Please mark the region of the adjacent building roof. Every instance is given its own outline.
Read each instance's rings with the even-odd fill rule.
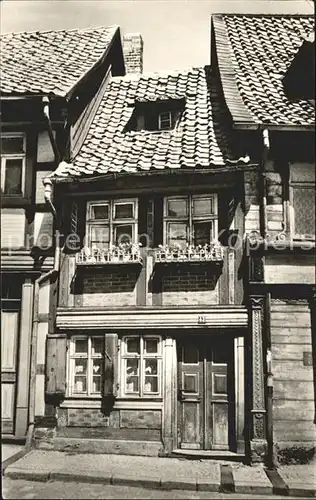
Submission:
[[[100,60],[107,50],[118,28],[118,26],[55,31],[9,33],[1,35],[1,95],[50,94],[57,96],[65,96],[80,79],[85,74]]]
[[[73,160],[72,164],[62,163],[53,174],[58,177],[73,177],[92,176],[96,174],[125,173],[134,173],[169,169],[192,168],[219,169],[224,167],[247,163],[250,159],[241,157],[244,153],[234,146],[230,129],[231,119],[215,81],[211,77],[209,66],[165,73],[155,73],[113,78],[107,88],[80,152]],[[126,128],[138,102],[176,100],[183,99],[184,108],[175,129],[163,131],[130,130]]]
[[[306,100],[289,101],[285,95],[282,80],[293,58],[306,38],[314,32],[314,16],[282,15],[229,15],[217,14],[212,17],[218,63],[226,102],[231,112],[235,123],[259,123],[277,125],[313,125],[315,120],[314,106]]]

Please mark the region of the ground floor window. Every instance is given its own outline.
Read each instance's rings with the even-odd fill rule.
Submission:
[[[157,336],[127,336],[122,338],[121,345],[121,380],[122,396],[128,397],[157,397],[161,396],[162,388],[162,360],[161,337]]]
[[[101,395],[103,369],[104,363],[104,336],[95,336],[91,337],[85,336],[74,336],[70,338],[69,375],[69,395],[79,395],[86,396]]]

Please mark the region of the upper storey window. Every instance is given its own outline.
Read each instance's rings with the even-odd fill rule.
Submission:
[[[137,199],[120,199],[115,200],[89,202],[87,205],[87,231],[88,245],[91,249],[108,250],[114,245],[118,245],[126,243],[131,244],[136,242],[137,234]]]
[[[178,246],[184,249],[187,245],[200,246],[208,245],[217,238],[218,224],[217,195],[213,194],[211,195],[199,195],[172,197],[165,198],[164,205],[164,244],[171,246]]]
[[[294,239],[308,239],[315,240],[315,170],[312,165],[306,164],[292,164],[290,167],[290,189],[291,215],[290,219],[291,223],[291,232]]]
[[[25,134],[5,134],[1,136],[1,191],[4,195],[11,196],[24,196],[25,178],[26,150],[25,139]]]

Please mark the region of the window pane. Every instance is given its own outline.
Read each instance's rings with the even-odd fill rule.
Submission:
[[[4,192],[7,194],[21,194],[22,190],[22,166],[23,162],[22,159],[8,159],[8,157],[5,161],[6,168],[5,169],[5,179]]]
[[[23,137],[6,137],[2,138],[1,139],[1,154],[5,155],[6,154],[20,154],[24,153],[23,141],[24,143]]]
[[[116,219],[133,218],[134,216],[133,211],[133,207],[134,207],[133,203],[128,203],[124,204],[115,204],[114,218]]]
[[[93,375],[101,375],[103,370],[103,360],[101,359],[93,359]]]
[[[294,213],[295,227],[294,231],[296,235],[305,236],[315,236],[315,192],[313,188],[299,188],[295,187],[293,191],[294,199],[293,206],[294,204]]]
[[[167,214],[168,216],[177,217],[184,217],[188,216],[188,201],[183,199],[178,200],[174,200],[170,199],[167,202]]]
[[[115,228],[115,245],[117,245],[125,243],[132,243],[133,237],[132,239],[133,233],[133,226],[131,225],[117,225]]]
[[[157,375],[158,369],[158,360],[156,359],[146,359],[145,362],[145,375]]]
[[[139,392],[139,381],[138,376],[127,376],[126,383],[126,392],[130,392],[137,393]]]
[[[92,248],[96,248],[103,249],[107,250],[109,247],[110,235],[109,231],[109,227],[107,226],[99,227],[101,226],[91,226],[91,241],[90,243]]]
[[[87,359],[75,359],[75,374],[86,375],[87,371]]]
[[[151,338],[149,339],[144,339],[144,342],[145,352],[149,354],[150,353],[154,353],[155,355],[158,351],[158,339],[155,339]]]
[[[129,353],[133,353],[140,354],[140,339],[138,338],[130,338],[126,340],[126,351]]]
[[[92,355],[101,354],[103,354],[104,350],[103,345],[103,339],[101,338],[93,338],[91,339],[92,347]]]
[[[101,391],[101,377],[97,376],[93,376],[93,379],[92,392],[96,393],[100,393]]]
[[[193,199],[193,216],[209,215],[214,213],[213,198],[195,198],[197,199]]]
[[[108,219],[109,215],[109,209],[108,205],[95,205],[91,206],[91,218],[94,219]]]
[[[168,223],[168,228],[167,241],[168,245],[172,246],[173,245],[179,245],[180,247],[181,248],[185,248],[187,241],[187,237],[188,227],[186,223]]]
[[[144,392],[147,393],[157,393],[158,391],[158,379],[157,377],[149,376],[145,376],[145,381]]]
[[[194,223],[193,228],[194,226],[194,244],[195,246],[209,244],[212,239],[212,232],[213,222],[211,221],[209,222],[204,222]]]
[[[129,392],[138,392],[139,390],[139,360],[137,359],[130,359],[126,360],[126,391]]]
[[[126,362],[126,371],[127,375],[131,376],[134,375],[138,375],[139,373],[139,359],[127,359]]]
[[[76,339],[75,342],[75,353],[83,353],[87,354],[88,352],[88,339]]]
[[[80,376],[75,376],[75,381],[74,392],[79,393],[83,392],[84,393],[88,392],[87,391],[87,384],[86,377]]]

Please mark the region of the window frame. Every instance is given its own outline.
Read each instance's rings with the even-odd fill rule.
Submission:
[[[294,205],[295,189],[311,189],[315,194],[315,180],[307,180],[303,179],[304,175],[302,175],[300,171],[296,176],[294,173],[295,168],[299,171],[299,167],[303,167],[304,171],[305,164],[294,163],[289,165],[289,224],[290,236],[291,240],[296,241],[315,241],[315,235],[310,235],[297,233],[295,229],[295,214]],[[307,171],[312,168],[312,164],[307,166]],[[301,179],[297,179],[293,179],[293,177],[301,177]],[[306,238],[306,236],[311,236],[311,238]]]
[[[109,227],[109,251],[114,246],[116,246],[115,241],[115,230],[118,226],[131,225],[132,227],[132,244],[136,243],[138,232],[138,198],[124,198],[120,199],[113,199],[90,201],[87,202],[86,213],[86,236],[87,242],[86,246],[92,248],[91,240],[92,242],[92,227],[97,227],[102,228]],[[125,204],[133,204],[133,218],[127,218],[115,219],[115,206]],[[93,206],[102,206],[104,205],[108,205],[108,219],[93,219],[91,216]]]
[[[103,376],[104,372],[105,346],[105,339],[104,335],[83,335],[77,334],[71,336],[68,340],[68,351],[67,374],[67,396],[74,398],[101,398],[102,396]],[[87,381],[87,388],[86,392],[79,392],[75,391],[75,359],[87,359],[87,373],[86,377]],[[100,390],[98,393],[91,390],[93,383],[93,359],[102,359],[102,370],[100,376]],[[88,350],[87,355],[78,353],[75,353],[75,344],[77,340],[87,340],[88,344]],[[97,338],[102,340],[103,344],[103,349],[102,354],[92,355],[92,339],[97,339]]]
[[[143,399],[162,399],[163,381],[163,355],[162,336],[153,334],[148,335],[134,334],[130,335],[126,335],[121,338],[120,345],[120,360],[119,367],[120,365],[119,381],[120,379],[119,388],[120,398],[129,399],[134,399],[138,400]],[[127,391],[125,386],[126,384],[126,359],[139,359],[139,383],[138,392]],[[145,361],[148,359],[157,359],[157,384],[158,392],[147,392],[144,390],[145,382]],[[145,341],[149,339],[157,339],[157,353],[149,354],[145,353],[144,349]],[[127,353],[127,340],[134,338],[139,339],[139,354],[131,353]]]
[[[195,237],[194,232],[194,222],[213,222],[212,232],[213,232],[210,243],[217,240],[218,234],[218,198],[217,193],[212,193],[210,194],[202,194],[171,196],[164,197],[163,204],[163,244],[168,246],[168,225],[173,222],[186,223],[188,227],[187,234],[187,244],[195,246],[194,241]],[[168,216],[168,200],[184,200],[187,202],[188,212],[188,216]],[[194,215],[193,212],[194,201],[201,199],[213,199],[213,209],[214,213],[210,215]]]
[[[20,198],[25,196],[26,172],[26,134],[23,132],[6,132],[1,134],[1,139],[19,138],[23,138],[23,153],[3,153],[1,150],[1,188],[2,196],[12,198]],[[22,159],[21,187],[21,192],[14,194],[6,193],[4,190],[5,186],[6,170],[6,159]]]
[[[168,130],[172,129],[172,112],[168,110],[169,111],[163,111],[158,114],[158,130]],[[162,126],[162,123],[168,121],[169,124],[170,125],[166,127]],[[162,119],[162,115],[167,115],[168,113],[168,120],[164,119]]]

